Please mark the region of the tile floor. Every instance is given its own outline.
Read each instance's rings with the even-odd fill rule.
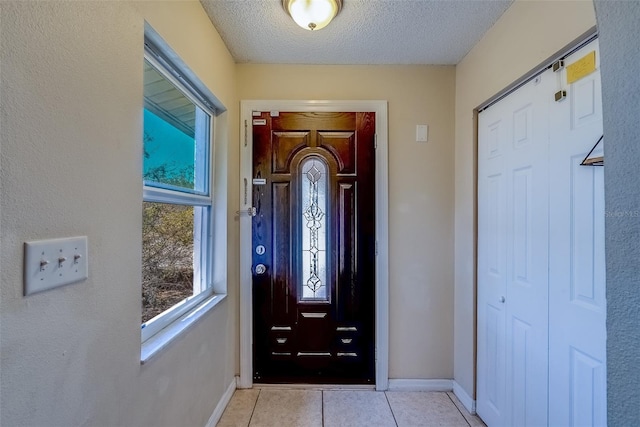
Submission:
[[[272,388],[272,387],[236,391],[217,426],[222,427],[375,427],[407,427],[430,426],[465,427],[485,427],[484,423],[476,416],[469,414],[453,393],[437,392],[378,392],[371,390],[324,390]]]

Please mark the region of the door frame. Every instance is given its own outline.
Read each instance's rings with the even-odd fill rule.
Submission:
[[[237,388],[249,388],[253,387],[252,304],[252,217],[247,214],[253,200],[251,183],[253,166],[252,111],[323,112],[375,112],[376,144],[375,156],[376,162],[375,180],[376,208],[376,232],[377,250],[375,274],[375,367],[376,389],[380,391],[388,390],[389,316],[388,228],[388,122],[387,101],[381,100],[339,101],[335,100],[242,100],[240,115],[240,197],[239,201],[240,245],[240,302],[239,320],[240,324],[240,373]]]

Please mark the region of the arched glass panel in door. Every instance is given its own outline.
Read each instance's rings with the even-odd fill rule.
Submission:
[[[310,156],[303,161],[300,168],[301,196],[302,251],[302,273],[300,301],[329,301],[329,296],[327,281],[327,196],[328,182],[328,169],[326,164],[319,156]]]

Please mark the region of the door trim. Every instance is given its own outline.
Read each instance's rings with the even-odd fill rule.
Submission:
[[[375,180],[376,208],[376,230],[377,244],[375,297],[375,365],[376,387],[378,391],[388,390],[389,319],[388,246],[388,124],[387,101],[380,100],[360,101],[304,100],[242,100],[241,104],[240,119],[240,196],[239,204],[240,242],[240,313],[240,375],[237,388],[251,388],[253,384],[252,312],[251,235],[251,217],[245,213],[251,208],[252,188],[251,182],[253,165],[252,134],[252,111],[326,112],[376,112],[376,176]]]

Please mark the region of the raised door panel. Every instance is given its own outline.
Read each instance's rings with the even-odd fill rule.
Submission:
[[[513,286],[531,286],[535,283],[532,275],[533,239],[533,219],[535,207],[533,203],[533,169],[531,165],[520,168],[512,171],[511,179],[512,189],[511,199],[512,201],[511,210],[513,225],[511,236],[511,247],[513,250],[509,256],[512,262]]]
[[[272,155],[272,172],[276,174],[290,174],[290,164],[293,157],[302,149],[310,145],[310,131],[279,131],[272,134],[272,144],[273,148]]]
[[[338,174],[356,174],[356,147],[355,132],[337,132],[319,131],[318,136],[319,146],[329,151],[334,156],[338,163]]]

